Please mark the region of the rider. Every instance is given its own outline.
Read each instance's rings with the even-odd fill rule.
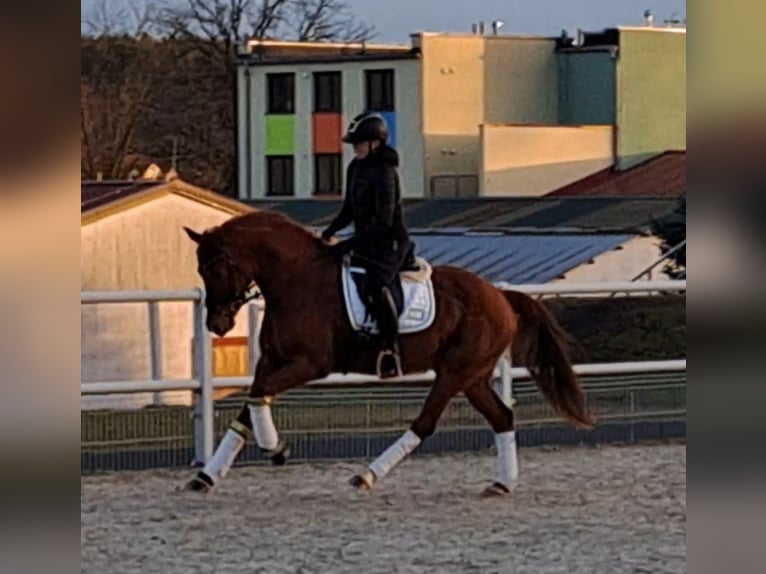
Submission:
[[[355,157],[349,164],[346,174],[346,193],[342,209],[322,234],[322,238],[327,242],[336,232],[354,222],[354,236],[333,246],[336,253],[345,254],[353,251],[354,263],[365,268],[367,276],[367,297],[380,330],[382,346],[378,359],[378,371],[381,377],[402,376],[398,342],[398,313],[390,288],[406,261],[414,261],[414,246],[403,223],[400,186],[398,174],[399,156],[396,150],[387,144],[388,129],[384,118],[376,113],[364,112],[353,119],[341,141],[353,145]]]

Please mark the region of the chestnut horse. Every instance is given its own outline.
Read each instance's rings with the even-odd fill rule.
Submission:
[[[379,345],[364,339],[350,325],[341,288],[341,266],[330,246],[309,230],[278,213],[264,210],[235,217],[203,234],[184,228],[197,247],[198,270],[206,289],[207,329],[221,337],[233,328],[236,315],[255,284],[267,303],[260,336],[261,354],[247,400],[210,460],[185,488],[206,492],[225,476],[248,436],[253,435],[259,447],[270,455],[275,464],[285,463],[288,446],[280,440],[271,416],[271,404],[276,395],[337,372],[374,373]],[[349,481],[358,488],[370,488],[436,430],[437,422],[452,398],[461,392],[486,419],[495,433],[499,465],[497,479],[484,494],[505,494],[516,476],[514,415],[493,390],[490,382],[497,362],[511,346],[530,371],[546,400],[574,427],[592,428],[594,423],[567,354],[567,336],[542,304],[519,291],[502,291],[469,271],[449,266],[435,266],[431,276],[437,311],[430,328],[399,336],[403,372],[408,373],[434,371],[436,376],[421,410],[408,431],[364,471]]]

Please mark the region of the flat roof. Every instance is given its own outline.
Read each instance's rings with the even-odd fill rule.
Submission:
[[[389,51],[393,50],[406,51],[410,50],[412,46],[405,44],[380,44],[356,41],[357,42],[335,42],[313,41],[291,41],[254,39],[248,41],[246,45],[248,50],[251,51],[259,47],[271,49],[278,49],[291,50],[289,49],[328,51],[342,49],[365,49],[369,51],[375,51],[382,50]]]
[[[419,51],[404,53],[392,53],[388,54],[382,53],[336,54],[287,55],[238,56],[238,65],[257,66],[273,66],[303,64],[332,64],[362,61],[366,62],[375,61],[390,61],[418,59],[420,55]]]
[[[617,26],[616,29],[618,30],[639,31],[660,32],[675,33],[679,33],[686,34],[686,27],[672,26]]]
[[[486,30],[483,34],[467,32],[451,32],[447,31],[443,32],[426,31],[413,33],[411,36],[440,36],[461,39],[482,37],[482,38],[514,40],[554,40],[558,36],[533,34],[497,34],[487,33]]]
[[[355,61],[372,61],[411,59],[419,57],[419,49],[411,46],[392,44],[376,44],[360,42],[307,42],[260,40],[252,40],[247,43],[246,52],[238,54],[238,62],[247,65],[276,65],[333,63]]]

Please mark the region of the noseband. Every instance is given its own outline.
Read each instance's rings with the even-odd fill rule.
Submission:
[[[238,308],[250,301],[258,299],[262,297],[261,293],[256,287],[254,280],[248,277],[249,281],[245,289],[235,294],[232,299],[225,301],[216,301],[215,304],[220,305],[225,305],[231,308]],[[233,272],[245,277],[249,276],[224,252],[221,252],[201,266],[200,271],[204,271],[208,269],[213,265],[223,260],[227,270],[231,284],[235,284],[231,276]]]

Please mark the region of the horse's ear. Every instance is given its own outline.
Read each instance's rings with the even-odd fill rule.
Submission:
[[[183,228],[191,240],[198,244],[199,244],[202,239],[202,235],[195,231],[189,228],[184,226]]]

